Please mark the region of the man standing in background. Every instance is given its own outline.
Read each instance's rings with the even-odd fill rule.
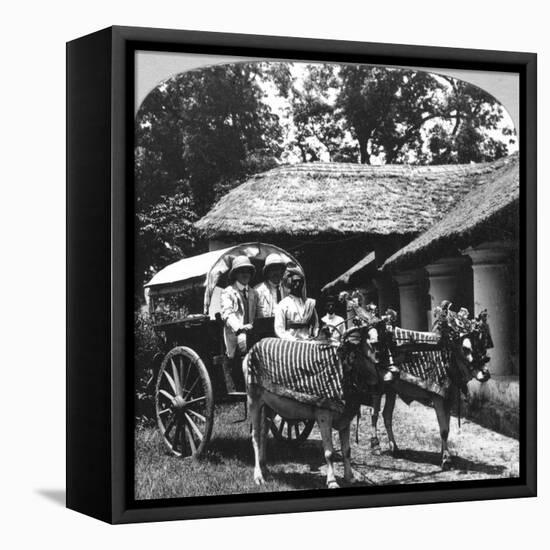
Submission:
[[[342,333],[345,329],[345,320],[340,316],[335,313],[335,301],[334,297],[328,297],[326,304],[326,309],[327,313],[321,318],[322,326],[329,328],[330,338],[333,343],[338,344],[339,345]]]

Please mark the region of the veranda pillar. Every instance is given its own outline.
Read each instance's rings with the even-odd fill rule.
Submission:
[[[464,305],[456,302],[461,293],[459,288],[461,276],[464,268],[468,262],[467,258],[461,257],[451,257],[449,258],[443,258],[431,264],[425,266],[429,279],[429,285],[430,307],[427,317],[427,323],[431,329],[433,322],[433,317],[432,313],[435,307],[439,306],[443,300],[448,300],[455,304],[453,310]]]
[[[373,278],[373,283],[378,292],[378,308],[380,314],[384,314],[388,308],[397,309],[399,306],[399,296],[397,295],[395,283],[390,275],[385,273],[381,273]]]
[[[488,366],[492,374],[496,376],[502,376],[514,374],[513,369],[512,355],[515,338],[514,332],[514,310],[516,306],[516,297],[511,284],[517,278],[511,271],[511,259],[513,248],[506,243],[486,243],[475,248],[469,248],[463,252],[472,258],[474,305],[476,315],[483,309],[488,309],[488,319],[494,346],[489,352],[491,360]]]
[[[398,283],[400,307],[400,325],[404,328],[415,330],[426,330],[426,316],[425,312],[426,308],[422,291],[425,274],[423,270],[418,269],[402,272],[393,276]]]

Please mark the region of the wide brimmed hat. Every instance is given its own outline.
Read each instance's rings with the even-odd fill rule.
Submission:
[[[255,272],[255,268],[248,257],[244,255],[238,256],[233,260],[231,268],[228,275],[230,279],[233,279],[234,275],[237,270],[244,269],[249,269],[252,273],[252,277]]]
[[[283,258],[281,254],[277,253],[270,253],[266,258],[263,269],[263,274],[265,275],[268,268],[275,265],[281,266],[285,268],[288,262]]]

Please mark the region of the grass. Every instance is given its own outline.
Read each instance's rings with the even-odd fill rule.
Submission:
[[[320,441],[313,439],[295,449],[285,445],[277,444],[270,437],[268,443],[269,476],[267,484],[259,488],[253,481],[253,454],[247,422],[238,422],[244,415],[243,404],[217,406],[212,438],[205,455],[199,460],[177,458],[168,454],[159,432],[155,428],[141,426],[136,429],[136,499],[168,498],[186,496],[216,495],[257,492],[289,491],[324,487],[324,480],[318,469],[325,463],[320,447]]]
[[[157,428],[139,424],[136,429],[135,499],[147,499],[320,489],[325,488],[326,469],[319,432],[315,428],[308,441],[296,448],[268,439],[267,459],[269,470],[265,486],[257,487],[253,481],[253,456],[248,422],[236,422],[244,417],[243,404],[217,405],[212,437],[205,456],[199,460],[177,458],[168,454]],[[452,420],[450,444],[454,465],[452,471],[442,472],[439,466],[440,439],[434,411],[414,402],[410,407],[398,400],[394,416],[394,432],[401,451],[399,458],[392,457],[387,450],[377,457],[371,453],[369,440],[372,433],[369,416],[364,415],[359,428],[359,445],[355,441],[355,422],[352,426],[352,465],[359,485],[378,485],[513,477],[519,474],[519,442],[463,419],[462,428],[458,432],[456,419]],[[387,438],[380,418],[379,435],[383,450],[388,448]],[[337,480],[344,487],[342,465],[339,461],[336,465]],[[339,449],[338,438],[334,435],[335,448]]]

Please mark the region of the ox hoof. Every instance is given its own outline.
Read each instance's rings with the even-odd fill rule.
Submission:
[[[335,481],[330,481],[332,482],[328,482],[328,484],[327,484],[329,489],[336,489],[340,488],[339,484]]]
[[[256,471],[254,474],[254,481],[256,485],[261,485],[265,484],[265,480],[261,471]]]
[[[400,452],[399,448],[395,445],[391,445],[390,443],[390,452],[393,458],[397,458],[400,456]]]
[[[377,456],[381,454],[381,448],[379,440],[377,437],[372,437],[370,441],[371,447],[371,452],[375,455]]]
[[[451,470],[452,466],[452,462],[450,458],[447,458],[443,459],[441,464],[441,468],[443,471],[447,471]]]

